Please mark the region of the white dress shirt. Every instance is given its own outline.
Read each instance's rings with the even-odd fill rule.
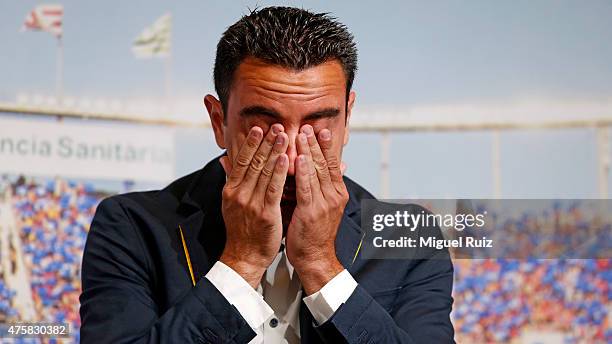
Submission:
[[[286,250],[281,250],[264,275],[260,284],[255,291],[238,273],[220,261],[216,262],[206,276],[221,293],[240,313],[257,335],[250,343],[300,343],[299,309],[302,293],[301,284],[296,272],[286,257]],[[343,270],[317,292],[302,299],[318,324],[324,324],[334,313],[350,296],[358,285],[347,270]]]

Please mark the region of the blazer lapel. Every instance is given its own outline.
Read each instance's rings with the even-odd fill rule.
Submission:
[[[202,226],[204,216],[202,211],[197,211],[182,221],[177,226],[177,231],[182,232],[186,251],[183,257],[184,258],[188,274],[191,274],[191,269],[193,273],[194,282],[197,283],[203,274],[208,261],[204,250],[197,240],[198,233]]]
[[[361,248],[361,244],[364,236],[359,223],[361,222],[359,202],[353,197],[351,197],[345,209],[343,216],[336,238],[335,244],[337,257],[343,266],[350,271],[359,254]]]
[[[225,181],[225,174],[217,158],[213,160],[204,167],[199,175],[194,178],[181,200],[178,211],[182,218],[176,225],[177,234],[179,230],[179,225],[182,230],[196,284],[203,277],[218,259],[225,245],[225,229],[221,213],[221,194]],[[183,254],[183,264],[189,277],[189,265],[187,261],[187,254]]]

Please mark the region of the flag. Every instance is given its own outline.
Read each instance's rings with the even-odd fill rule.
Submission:
[[[150,26],[145,28],[139,36],[134,41],[132,47],[132,51],[137,58],[166,57],[170,55],[171,47],[171,35],[172,19],[171,14],[165,14],[159,18]]]
[[[28,30],[43,31],[48,32],[58,37],[62,37],[63,6],[58,4],[45,4],[36,6],[26,17],[25,21],[22,28],[22,31]]]

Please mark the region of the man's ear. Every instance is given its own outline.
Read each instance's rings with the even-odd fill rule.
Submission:
[[[352,111],[356,96],[356,93],[352,90],[349,94],[347,105],[345,127],[346,125],[343,141],[343,145],[346,145],[348,142],[350,129],[349,128],[349,123]]]
[[[223,109],[220,101],[212,95],[209,94],[204,97],[204,104],[209,114],[210,119],[212,128],[214,133],[216,142],[218,146],[222,149],[226,149],[224,137],[225,126]]]

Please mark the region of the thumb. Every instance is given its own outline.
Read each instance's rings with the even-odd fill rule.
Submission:
[[[342,175],[344,175],[345,172],[348,167],[346,163],[342,161],[341,164],[340,168],[341,170]]]

